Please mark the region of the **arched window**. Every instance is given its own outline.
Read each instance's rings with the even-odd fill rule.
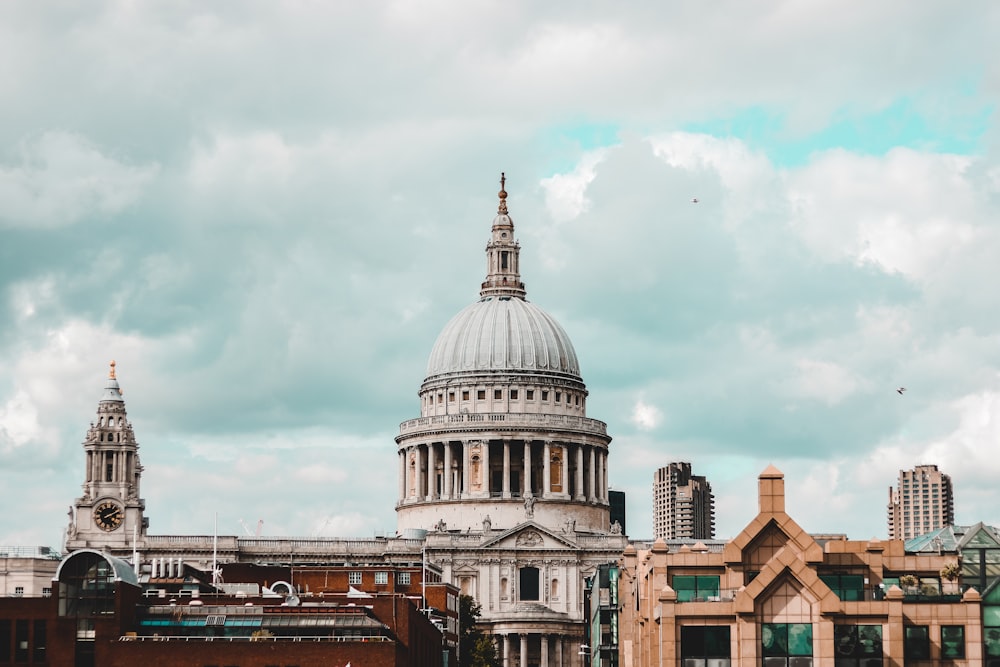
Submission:
[[[509,597],[508,586],[508,580],[506,577],[502,577],[500,581],[500,595],[501,599],[506,599]]]
[[[553,599],[558,599],[559,595],[559,580],[555,578],[551,580],[550,587],[550,597]]]

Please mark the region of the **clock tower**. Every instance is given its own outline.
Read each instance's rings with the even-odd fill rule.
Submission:
[[[91,423],[83,443],[85,454],[85,472],[81,495],[70,509],[70,519],[65,542],[65,551],[87,548],[105,549],[117,553],[132,550],[136,538],[141,542],[148,526],[148,520],[143,515],[145,504],[139,493],[142,468],[132,427],[127,418],[124,401],[116,375],[116,364],[112,360],[108,378],[98,405],[96,421]]]

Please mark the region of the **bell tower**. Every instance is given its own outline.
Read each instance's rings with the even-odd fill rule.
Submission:
[[[65,551],[83,548],[101,548],[119,552],[133,549],[135,538],[141,540],[148,527],[148,520],[144,516],[145,502],[139,495],[142,467],[139,460],[138,449],[132,426],[128,421],[121,390],[116,375],[116,363],[111,360],[109,376],[98,404],[96,421],[91,422],[84,441],[85,463],[83,491],[70,510],[70,519],[65,542]]]

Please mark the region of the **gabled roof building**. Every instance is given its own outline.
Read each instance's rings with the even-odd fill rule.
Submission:
[[[980,594],[941,575],[958,562],[954,553],[910,554],[901,540],[850,541],[832,536],[821,543],[807,533],[785,512],[784,475],[772,466],[759,475],[759,513],[720,553],[695,542],[675,550],[659,539],[647,551],[628,546],[621,561],[619,642],[621,663],[641,667],[678,664],[687,667],[783,666],[788,667],[859,667],[920,664],[983,665],[984,649]]]

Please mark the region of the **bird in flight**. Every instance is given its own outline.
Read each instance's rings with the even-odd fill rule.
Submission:
[[[699,200],[696,198],[692,198],[692,203],[699,203]]]
[[[897,393],[899,393],[901,396],[906,390],[906,388],[904,387],[900,387],[896,389]]]

